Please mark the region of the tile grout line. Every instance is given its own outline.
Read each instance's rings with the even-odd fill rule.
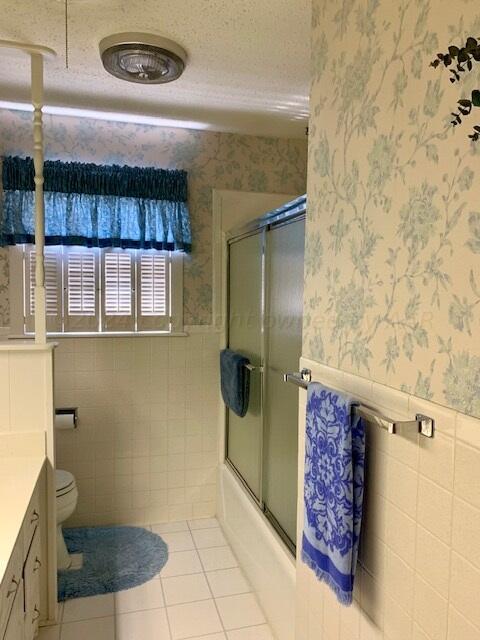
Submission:
[[[213,595],[213,591],[212,590],[206,574],[205,566],[203,562],[197,546],[194,538],[192,534],[193,541],[196,548],[196,552],[200,560],[200,565],[201,563],[204,578],[207,584],[207,588],[212,596],[212,600],[223,632],[227,639],[227,633],[215,599]]]
[[[217,598],[214,596],[209,583],[206,571],[202,559],[199,553],[200,560],[208,587],[212,595],[212,598],[220,620],[223,629],[226,636],[228,640],[228,631],[234,631],[244,629],[252,628],[266,624],[270,630],[270,627],[264,614],[263,610],[258,603],[256,595],[254,591],[245,592],[252,595],[255,599],[255,600],[261,611],[264,618],[264,622],[259,625],[247,625],[233,629],[227,630],[224,625],[223,620],[218,609],[217,600],[224,598],[232,597],[232,595],[228,596],[222,596]],[[240,565],[238,563],[238,560],[234,554],[227,539],[227,544],[224,548],[228,548],[234,557],[238,565],[237,568],[241,571]],[[223,535],[223,531],[219,525],[218,527]],[[245,579],[248,585],[251,589],[250,583]],[[232,594],[235,595],[245,595],[245,593],[239,594]],[[197,552],[199,550],[197,547]],[[195,539],[194,542],[195,545]]]
[[[449,609],[451,605],[452,579],[454,551],[453,547],[454,529],[454,515],[456,495],[455,486],[456,488],[456,470],[458,449],[457,426],[458,412],[455,417],[454,424],[453,453],[452,476],[450,522],[450,532],[448,544],[449,548],[448,556],[448,579],[446,601],[446,624],[445,631],[447,638],[451,629]]]
[[[168,611],[167,602],[164,588],[162,579],[160,575],[160,573],[157,574],[160,584],[160,586],[162,594],[163,601],[164,603],[165,615],[167,622],[168,630],[170,638],[170,640],[173,640],[173,636],[169,618]],[[168,559],[167,562],[168,564]]]
[[[473,622],[469,619],[460,611],[458,609],[455,605],[451,604],[448,606],[451,607],[456,613],[459,616],[464,620],[471,626],[476,630],[480,631],[480,627],[479,627]]]
[[[417,436],[416,469],[415,501],[414,522],[414,526],[413,571],[413,597],[411,606],[411,610],[407,612],[410,619],[410,634],[414,634],[414,625],[418,623],[416,619],[416,611],[417,605],[416,596],[417,594],[419,574],[417,569],[418,551],[419,516],[418,518],[419,507],[420,481],[422,476],[421,471],[421,454],[422,444],[420,440],[420,436]],[[410,397],[407,403],[408,408],[410,409]]]
[[[212,600],[222,629],[224,633],[225,637],[227,637],[227,631],[225,628],[223,620],[214,595],[206,573],[203,563],[199,553],[200,560],[203,570],[203,575],[205,580],[207,584],[207,587],[212,597]]]
[[[115,619],[122,616],[137,613],[144,613],[150,611],[154,611],[165,610],[167,614],[168,608],[173,607],[207,602],[210,600],[216,601],[242,595],[253,595],[256,601],[255,593],[251,591],[242,593],[227,595],[228,596],[213,597],[207,598],[178,603],[170,605],[165,604],[163,607],[153,607],[146,609],[137,609],[120,613],[114,613],[110,615],[105,615],[69,621],[57,626],[62,626],[70,624],[75,624],[79,623],[112,618]],[[231,631],[250,628],[264,625],[269,626],[266,618],[264,622],[245,625],[227,630]],[[164,596],[163,584],[162,586],[162,595]],[[221,616],[219,614],[220,621],[222,622]],[[204,575],[202,574],[193,574],[196,575]],[[206,636],[210,634],[202,634]]]
[[[212,598],[186,603],[180,603],[183,604],[191,604],[195,602],[207,602],[211,599],[213,603],[223,632],[226,638],[226,631],[224,627],[223,622],[210,586],[202,560],[198,552],[199,550],[196,544],[193,534],[193,530],[190,525],[190,521],[186,521],[188,529],[184,532],[188,531],[194,545],[194,551],[199,560],[202,571],[201,573],[191,574],[189,575],[202,575],[207,585],[207,588]],[[162,585],[162,592],[164,595],[164,600],[171,639],[173,640],[168,613],[168,608],[163,585],[162,578],[160,578]],[[204,530],[220,528],[217,524],[216,526],[204,528]],[[182,577],[180,576],[170,576],[173,577]],[[209,635],[208,633],[203,635]]]
[[[59,625],[59,640],[61,640],[63,633],[62,634],[63,626],[63,622],[65,606],[65,601],[63,601],[61,605],[61,611],[60,613],[58,627]]]

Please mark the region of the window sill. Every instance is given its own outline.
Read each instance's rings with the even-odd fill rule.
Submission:
[[[60,339],[77,338],[101,338],[146,337],[163,337],[167,338],[172,337],[188,337],[190,334],[186,332],[100,332],[71,332],[67,333],[47,333],[47,339],[52,338],[56,340]],[[8,335],[7,339],[12,341],[17,340],[34,340],[34,334],[19,334],[17,335]]]

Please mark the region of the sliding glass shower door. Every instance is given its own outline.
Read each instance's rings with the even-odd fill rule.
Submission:
[[[264,235],[262,231],[232,243],[229,250],[229,288],[230,292],[229,315],[229,348],[245,355],[255,367],[250,376],[250,398],[248,412],[242,419],[233,412],[228,410],[228,458],[256,498],[261,499],[262,414],[262,389],[261,366],[263,358],[262,336],[263,332],[263,249]]]
[[[267,515],[275,519],[291,541],[296,542],[298,427],[298,389],[284,382],[282,374],[298,370],[302,344],[303,291],[305,221],[302,219],[274,227],[267,233],[267,300],[266,304],[267,346],[264,412],[265,417],[264,432],[263,500]]]
[[[305,220],[302,214],[285,219],[261,222],[245,233],[230,240],[228,256],[228,347],[249,357],[254,369],[251,373],[249,410],[243,419],[227,409],[227,458],[264,512],[290,548],[295,548],[296,538],[298,389],[283,382],[283,373],[297,370],[301,354]]]

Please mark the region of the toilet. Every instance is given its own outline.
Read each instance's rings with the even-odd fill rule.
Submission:
[[[70,517],[74,512],[77,504],[78,494],[75,478],[71,473],[65,470],[57,469],[55,473],[56,477],[56,511],[57,533],[57,564],[59,570],[69,569],[71,565],[71,559],[68,553],[64,539],[62,529],[62,523]]]

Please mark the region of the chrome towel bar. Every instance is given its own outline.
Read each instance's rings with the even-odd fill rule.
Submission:
[[[361,404],[357,404],[353,408],[356,414],[362,417],[369,422],[386,430],[391,434],[394,434],[403,431],[407,432],[411,431],[415,431],[428,438],[432,438],[434,434],[434,420],[431,418],[422,414],[416,414],[415,420],[407,421],[400,421],[391,419],[385,416],[374,409]],[[311,381],[311,370],[307,369],[303,369],[297,373],[286,373],[282,376],[285,382],[289,382],[301,388],[306,389]]]

